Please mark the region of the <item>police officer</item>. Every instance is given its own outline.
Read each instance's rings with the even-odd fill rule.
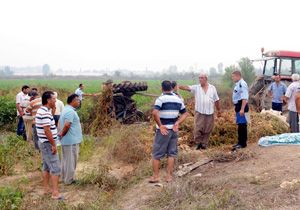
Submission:
[[[237,144],[233,146],[233,151],[234,150],[247,147],[247,123],[250,121],[248,113],[249,111],[248,100],[249,96],[247,83],[243,80],[241,73],[239,70],[235,70],[232,74],[232,79],[234,83],[235,81],[235,86],[233,90],[233,94],[232,96],[236,114],[236,122],[238,126],[238,142]]]

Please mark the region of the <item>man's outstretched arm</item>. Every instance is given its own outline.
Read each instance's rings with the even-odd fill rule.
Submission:
[[[189,91],[190,93],[191,89],[189,86],[185,85],[178,85],[178,88],[181,90]]]

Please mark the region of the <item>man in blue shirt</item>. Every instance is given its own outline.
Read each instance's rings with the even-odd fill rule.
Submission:
[[[283,98],[286,92],[287,88],[287,87],[284,83],[279,80],[281,80],[280,75],[276,74],[274,76],[274,82],[269,86],[268,91],[269,96],[273,97],[272,98],[272,109],[278,111],[282,112]]]
[[[60,131],[59,135],[61,139],[62,151],[62,179],[65,184],[70,184],[75,183],[75,172],[78,158],[79,154],[79,145],[82,140],[82,131],[81,127],[80,120],[76,111],[74,110],[79,106],[80,102],[79,96],[75,94],[71,94],[67,100],[68,105],[65,106],[61,114],[59,122],[60,126]]]
[[[232,79],[234,83],[235,81],[235,86],[233,90],[233,94],[232,96],[236,114],[236,122],[238,126],[238,142],[237,144],[233,146],[233,150],[237,149],[244,148],[247,146],[247,123],[248,123],[250,119],[249,120],[248,110],[249,112],[248,101],[249,95],[248,90],[248,86],[247,84],[242,78],[241,72],[239,70],[235,70],[232,74]]]

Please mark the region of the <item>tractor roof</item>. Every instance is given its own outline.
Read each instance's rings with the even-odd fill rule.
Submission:
[[[263,56],[268,57],[287,57],[296,58],[300,58],[300,52],[290,51],[269,51],[263,54],[265,55]]]

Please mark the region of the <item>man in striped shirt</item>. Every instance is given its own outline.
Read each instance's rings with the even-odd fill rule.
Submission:
[[[156,132],[153,146],[153,150],[152,154],[153,158],[153,168],[154,174],[152,178],[150,179],[149,183],[155,183],[159,182],[159,171],[160,159],[167,155],[168,159],[167,173],[166,182],[172,181],[173,176],[173,172],[174,162],[178,152],[177,144],[178,138],[178,132],[179,124],[182,123],[187,116],[187,113],[184,105],[181,99],[176,95],[172,91],[172,85],[170,81],[162,81],[162,89],[163,93],[160,97],[156,99],[154,108],[153,113],[154,120],[156,121]],[[181,115],[179,118],[179,113]]]
[[[52,113],[51,114],[51,109],[54,109],[56,100],[53,91],[45,91],[42,96],[42,107],[37,110],[35,121],[36,119],[36,128],[39,140],[40,145],[40,149],[42,153],[43,163],[43,180],[44,190],[45,194],[52,192],[52,198],[60,200],[64,198],[59,194],[58,185],[59,180],[59,176],[61,172],[60,163],[56,147],[57,131]],[[52,191],[49,187],[49,182],[51,176],[52,184]]]
[[[32,124],[32,128],[33,140],[35,147],[36,150],[39,150],[38,139],[36,128],[35,122],[35,118],[37,111],[42,105],[42,100],[39,96],[37,92],[31,92],[31,100],[29,105],[26,109],[26,113],[27,111],[33,118]]]
[[[216,107],[217,111],[217,115],[220,116],[221,112],[220,111],[220,107],[219,98],[215,87],[208,83],[208,76],[205,74],[199,74],[199,85],[185,86],[178,86],[182,90],[190,91],[195,97],[195,112],[194,135],[194,140],[197,144],[197,150],[206,149],[208,145],[210,133],[212,132],[214,125],[214,108]]]

